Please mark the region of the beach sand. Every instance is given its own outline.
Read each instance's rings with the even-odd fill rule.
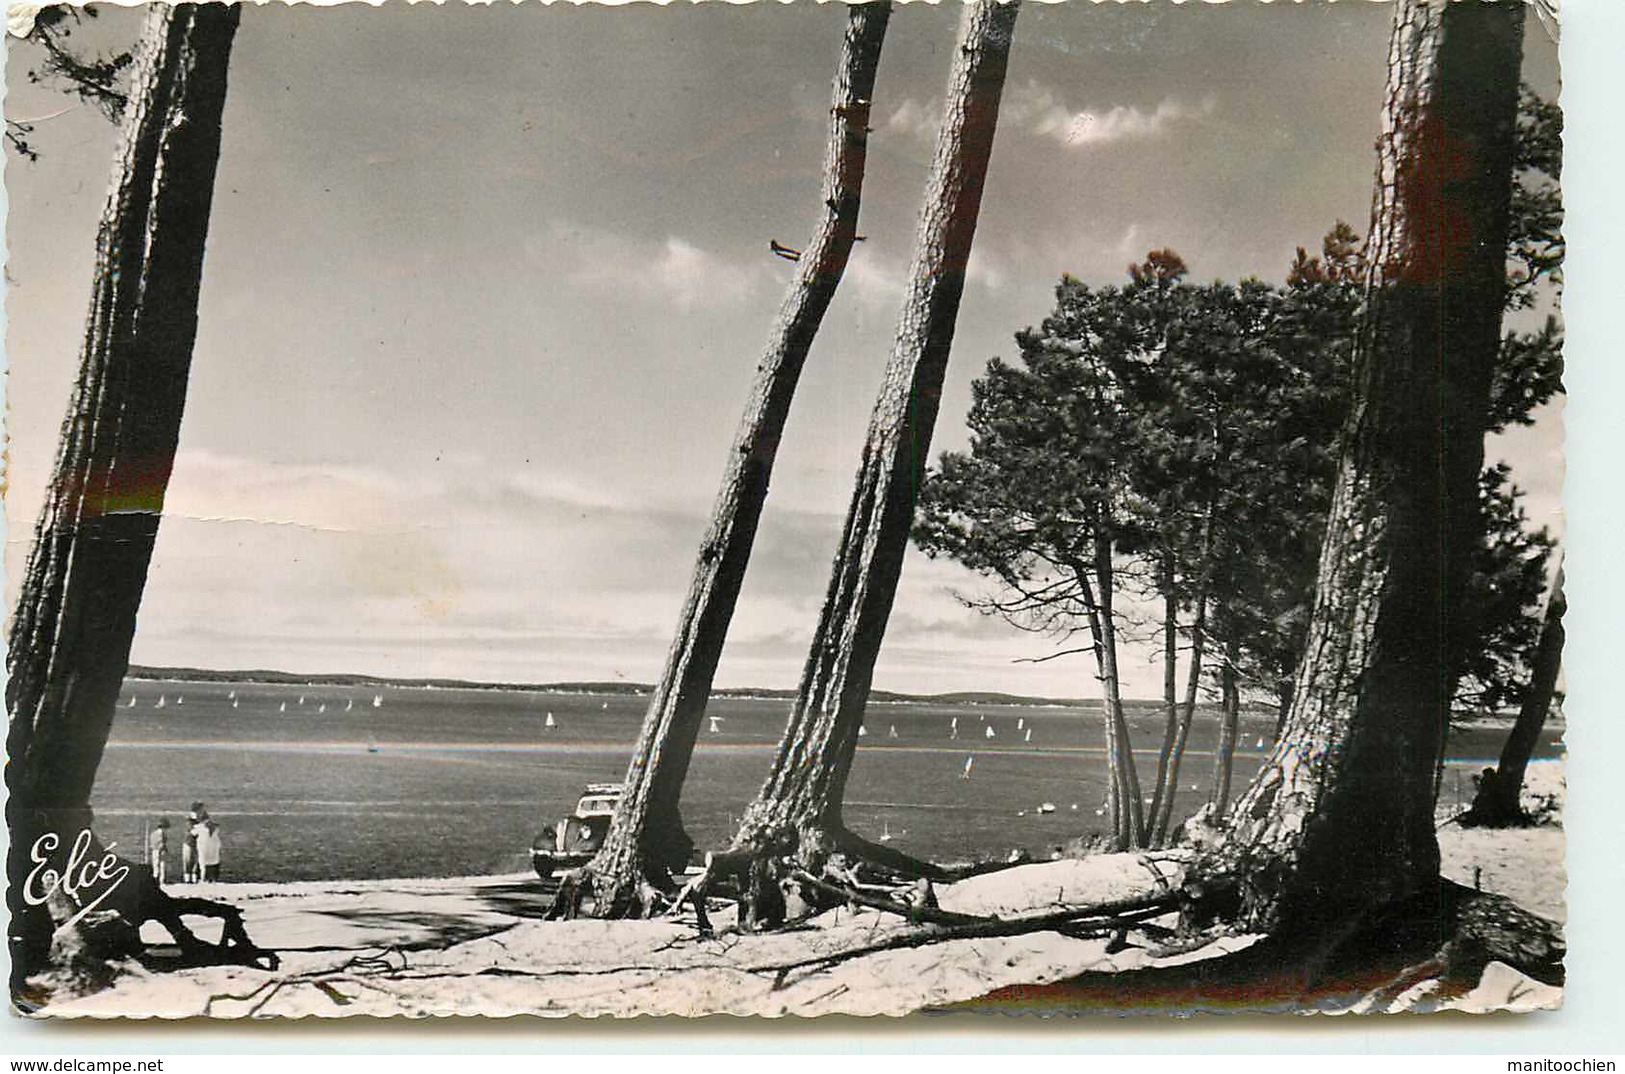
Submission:
[[[1058,981],[1088,971],[1122,971],[1130,988],[1134,969],[1221,955],[1253,942],[1247,936],[1160,961],[1140,947],[1109,953],[1104,939],[1068,939],[1053,933],[951,941],[830,962],[820,961],[915,929],[894,915],[840,908],[822,916],[813,928],[766,935],[697,936],[691,920],[545,922],[539,918],[547,900],[533,877],[517,875],[460,879],[195,886],[185,891],[240,905],[251,936],[282,954],[279,971],[221,967],[156,974],[136,969],[103,992],[50,1005],[43,1014],[66,1017],[423,1016],[433,1015],[844,1014],[895,1015],[977,999],[997,989]],[[1508,831],[1465,831],[1449,823],[1439,831],[1445,876],[1459,882],[1502,893],[1534,912],[1563,920],[1563,830],[1556,825]],[[1033,891],[1129,883],[1122,856],[1118,859],[1035,864],[939,889],[942,903],[1013,909]],[[1476,990],[1453,1000],[1435,999],[1425,982],[1381,1010],[1529,1010],[1556,1007],[1562,993],[1493,962]],[[1561,762],[1532,764],[1527,789],[1531,795],[1563,795]],[[1170,854],[1157,867],[1177,877],[1180,855]],[[161,942],[163,930],[150,924],[143,937]]]

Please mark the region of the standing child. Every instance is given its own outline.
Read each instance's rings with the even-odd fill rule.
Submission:
[[[150,868],[154,881],[161,886],[165,883],[168,843],[168,832],[170,824],[167,818],[160,818],[148,836],[148,855]]]
[[[202,802],[194,802],[188,815],[187,830],[183,843],[183,878],[186,883],[195,883],[202,877],[198,859],[198,837],[208,816]]]
[[[211,818],[204,821],[198,836],[198,860],[201,866],[203,880],[207,882],[217,882],[220,878],[221,838],[218,824]]]

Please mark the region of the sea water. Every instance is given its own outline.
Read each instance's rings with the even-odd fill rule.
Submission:
[[[541,826],[567,814],[587,782],[622,779],[648,696],[535,691],[139,681],[126,684],[93,797],[99,833],[139,860],[145,834],[162,816],[170,819],[170,875],[179,875],[181,834],[190,802],[202,801],[222,827],[224,880],[268,881],[471,875],[527,869],[529,845]],[[1041,858],[1072,838],[1104,829],[1105,751],[1098,706],[1048,707],[987,704],[872,703],[844,802],[846,822],[857,833],[936,862],[1001,857],[1017,849]],[[768,770],[790,706],[785,699],[722,698],[710,705],[685,787],[683,820],[701,848],[722,847]],[[1199,708],[1179,778],[1175,823],[1207,800],[1214,760],[1215,712]],[[1465,774],[1491,761],[1505,732],[1483,727],[1455,735],[1443,796],[1461,795]],[[1135,704],[1128,713],[1146,795],[1151,792],[1164,717],[1157,706]],[[1232,786],[1244,788],[1266,752],[1274,715],[1244,713]],[[1555,753],[1551,731],[1542,739],[1542,757]]]

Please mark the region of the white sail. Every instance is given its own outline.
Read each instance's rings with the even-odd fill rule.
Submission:
[[[1031,742],[1032,731],[1030,728],[1025,731],[1023,742]]]
[[[1023,730],[1025,724],[1024,717],[1020,717],[1022,718],[1018,718],[1017,730]]]
[[[544,727],[551,729],[557,726],[553,713],[550,710],[546,715],[544,723]]]
[[[888,737],[895,740],[898,737],[895,725],[894,724],[889,726]]]
[[[371,705],[375,708],[381,707],[382,702],[382,698],[381,694],[375,694]]]
[[[321,713],[325,713],[326,709],[325,701],[319,705],[318,712]]]
[[[720,723],[720,717],[714,716],[709,716],[709,732],[714,734],[721,732]]]
[[[279,712],[286,712],[287,707],[285,701],[280,704],[279,708]]]
[[[968,756],[966,760],[960,777],[966,779],[970,778],[974,762],[974,756]]]
[[[993,726],[990,724],[985,727],[985,737],[989,739],[995,738],[996,734]]]
[[[177,700],[177,705],[184,705],[184,695],[178,695]]]
[[[347,700],[346,708],[345,711],[347,712],[353,710],[353,698]]]
[[[858,731],[859,737],[866,737],[868,734],[867,730],[865,726],[860,725],[859,732]]]
[[[166,707],[167,703],[166,697],[162,693],[154,706],[156,708],[161,708]]]

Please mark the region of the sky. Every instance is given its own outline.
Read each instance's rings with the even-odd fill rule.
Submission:
[[[187,414],[132,657],[135,663],[532,681],[658,678],[739,413],[792,266],[768,253],[769,238],[800,247],[815,221],[828,101],[845,11],[798,5],[246,8],[234,49]],[[1061,273],[1107,284],[1152,248],[1174,247],[1199,278],[1282,277],[1297,245],[1313,247],[1338,218],[1366,227],[1384,77],[1388,5],[1089,5],[1030,5],[1022,13],[934,447],[962,448],[970,383],[993,355],[1013,356],[1012,333],[1044,317]],[[793,686],[815,624],[871,405],[890,347],[954,37],[956,9],[909,4],[894,14],[879,71],[859,245],[803,375],[718,685]],[[41,499],[75,367],[116,132],[93,110],[26,79],[38,52],[10,44],[7,116],[36,120],[37,163],[8,156],[9,555],[15,576]],[[921,692],[973,689],[1092,698],[1098,691],[1087,656],[1029,663],[1057,645],[964,610],[954,596],[983,590],[977,576],[910,551],[876,676],[877,688]],[[1533,427],[1490,444],[1512,466],[1536,520],[1560,530],[1562,417],[1555,406]],[[1546,95],[1556,92],[1556,47],[1531,19],[1524,76]],[[1131,697],[1161,692],[1152,652],[1135,648],[1123,668]],[[95,22],[85,41],[131,41],[137,18],[114,10]]]

